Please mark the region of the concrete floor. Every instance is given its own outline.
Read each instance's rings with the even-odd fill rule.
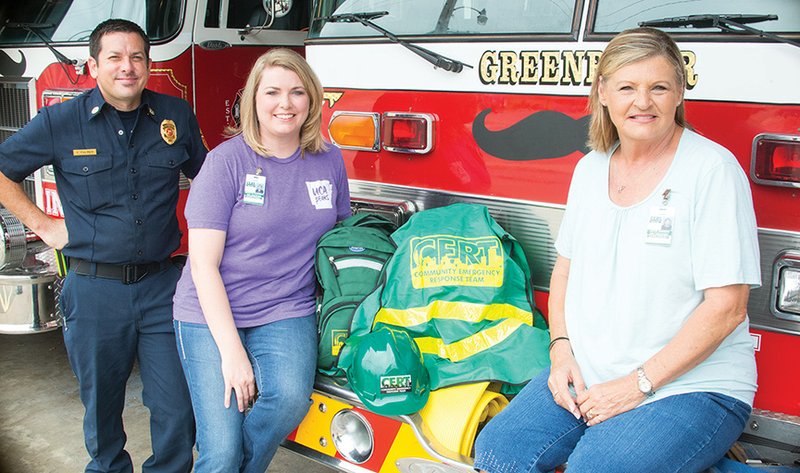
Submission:
[[[59,473],[82,472],[88,460],[83,441],[82,426],[83,407],[80,402],[77,383],[68,363],[60,331],[29,335],[0,335],[0,459],[0,473]],[[129,381],[124,419],[128,440],[126,448],[132,457],[136,472],[141,472],[141,465],[150,454],[149,435],[149,412],[141,403],[141,382],[136,370]],[[330,473],[335,471],[286,450],[280,448],[268,472]]]

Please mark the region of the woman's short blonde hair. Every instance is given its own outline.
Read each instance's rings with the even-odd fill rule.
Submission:
[[[248,76],[240,101],[240,123],[238,127],[228,129],[227,134],[234,135],[241,133],[246,143],[258,154],[264,156],[270,156],[270,151],[267,144],[261,142],[261,138],[256,107],[256,95],[263,71],[270,67],[281,67],[296,73],[303,85],[309,98],[309,113],[300,131],[300,147],[303,152],[317,152],[328,149],[321,132],[322,115],[323,89],[318,78],[305,59],[294,51],[284,48],[274,48],[260,56],[255,62]]]
[[[672,38],[666,32],[653,28],[643,27],[623,31],[612,39],[601,56],[594,75],[589,98],[589,109],[592,114],[589,129],[588,146],[595,150],[607,153],[619,138],[618,132],[610,117],[608,110],[600,102],[598,89],[603,78],[611,75],[623,67],[639,61],[656,57],[663,57],[672,65],[682,98],[685,87],[686,80],[685,63],[679,48]],[[675,119],[676,124],[682,127],[687,127],[684,103],[682,99],[676,110]]]

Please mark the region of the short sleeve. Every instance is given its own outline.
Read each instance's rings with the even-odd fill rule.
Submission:
[[[569,190],[566,208],[558,231],[558,235],[554,246],[559,255],[568,259],[572,259],[573,249],[573,243],[577,216],[578,212],[577,208],[580,200],[580,175],[582,167],[580,161],[574,170]]]
[[[53,135],[51,129],[49,112],[46,107],[38,114],[24,127],[0,145],[0,172],[10,179],[16,182],[21,182],[29,175],[41,167],[53,163]]]
[[[338,148],[335,148],[335,152],[332,157],[335,161],[335,168],[337,171],[337,180],[336,187],[338,191],[337,194],[337,221],[344,220],[352,215],[348,176],[347,176],[342,155]]]
[[[213,150],[209,155],[197,176],[192,182],[185,210],[188,228],[203,228],[227,231],[233,208],[237,200],[239,191],[234,164],[236,156]]]
[[[189,158],[181,169],[188,178],[192,179],[196,177],[203,164],[208,151],[207,150],[203,141],[198,122],[196,117],[187,104],[189,129],[190,134],[187,149]]]
[[[692,267],[696,291],[735,284],[746,284],[757,288],[761,283],[757,229],[751,194],[747,179],[738,163],[731,158],[711,168],[699,183],[691,234],[692,244]]]

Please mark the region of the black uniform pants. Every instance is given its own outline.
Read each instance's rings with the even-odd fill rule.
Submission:
[[[77,274],[70,270],[65,281],[60,300],[64,318],[63,333],[70,363],[79,383],[81,399],[86,410],[84,420],[85,443],[91,459],[86,472],[133,472],[131,458],[124,448],[126,440],[122,419],[126,387],[134,362],[138,359],[143,386],[142,400],[150,411],[152,454],[141,468],[144,473],[182,473],[191,471],[194,439],[194,423],[189,394],[176,349],[172,315],[172,299],[180,271],[173,266],[165,270],[148,276],[137,283],[127,285],[117,280]]]

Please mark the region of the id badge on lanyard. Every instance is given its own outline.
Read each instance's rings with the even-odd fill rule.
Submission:
[[[655,244],[667,246],[671,245],[672,240],[673,228],[675,221],[675,208],[669,204],[671,189],[666,189],[662,195],[662,202],[660,206],[651,207],[647,226],[645,243],[650,244]]]
[[[246,174],[246,178],[244,191],[243,202],[250,205],[258,205],[263,206],[265,202],[266,177],[261,174],[261,168],[258,167],[255,174]]]

